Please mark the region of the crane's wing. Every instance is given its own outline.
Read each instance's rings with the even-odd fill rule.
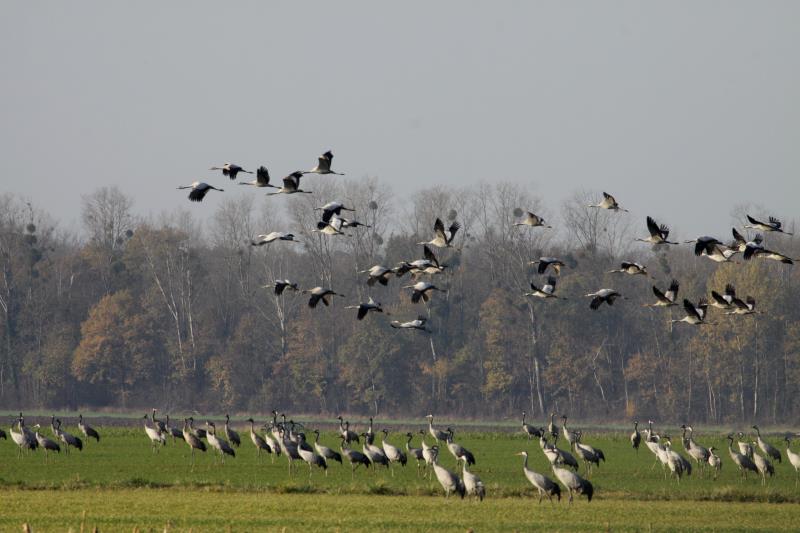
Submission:
[[[653,285],[652,290],[653,288],[653,293],[658,300],[663,301],[671,301],[657,286]]]
[[[260,166],[256,172],[256,178],[257,184],[262,185],[260,186],[265,186],[269,185],[270,178],[268,170],[265,166]]]
[[[702,321],[703,319],[694,304],[687,299],[683,299],[683,306],[685,311],[688,316],[694,316],[697,320]]]
[[[597,296],[592,299],[590,303],[590,308],[593,310],[597,310],[602,303],[604,299],[601,297]]]
[[[758,220],[754,218],[748,214],[746,217],[749,222],[754,225],[762,225],[763,223]]]
[[[438,260],[432,250],[426,245],[424,245],[424,258],[434,264],[438,267],[440,266]]]
[[[732,229],[732,233],[734,240],[737,244],[745,244],[746,242],[745,238],[741,235],[735,227],[733,228]]]
[[[679,282],[673,279],[666,294],[665,295],[670,301],[674,302],[676,298],[679,291]]]
[[[446,242],[447,238],[445,231],[444,225],[440,218],[436,218],[434,225],[434,231],[436,235]]]
[[[748,296],[746,300],[748,306],[750,310],[753,310],[755,307],[756,302],[753,296]]]
[[[461,225],[456,221],[455,221],[450,225],[449,230],[450,235],[448,240],[447,241],[448,243],[452,242],[458,230],[460,229]]]
[[[655,220],[651,216],[647,216],[646,220],[648,231],[652,237],[662,236],[661,231],[658,225]]]
[[[776,229],[780,229],[782,226],[782,222],[778,219],[776,217],[770,216],[769,219],[770,225],[774,227]]]
[[[363,305],[358,306],[357,319],[359,320],[363,320],[363,319],[366,315],[368,311],[368,308]]]
[[[721,295],[717,292],[713,290],[711,292],[712,299],[720,305],[726,307],[729,305],[729,302]]]
[[[622,262],[621,264],[621,268],[622,270],[626,270],[630,268],[630,267],[634,267],[638,268],[638,266],[636,263],[628,262]]]

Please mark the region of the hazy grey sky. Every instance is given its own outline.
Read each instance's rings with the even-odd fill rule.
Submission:
[[[115,184],[134,196],[138,213],[156,213],[176,205],[212,212],[220,197],[192,206],[175,186],[198,179],[223,187],[228,180],[205,169],[229,160],[251,168],[265,163],[275,177],[313,165],[319,152],[334,149],[335,167],[354,177],[377,174],[402,195],[434,183],[461,184],[507,180],[533,184],[555,209],[573,189],[608,190],[638,215],[654,214],[682,234],[726,232],[733,204],[752,200],[787,218],[796,216],[800,178],[800,2],[757,1],[615,2],[440,2],[103,2],[4,2],[0,22],[0,147],[0,190],[25,195],[69,226],[77,222],[81,195],[103,184]]]

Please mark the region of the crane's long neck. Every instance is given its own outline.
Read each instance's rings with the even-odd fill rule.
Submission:
[[[523,456],[523,469],[526,470],[528,469],[528,456],[529,455],[525,454]]]
[[[526,416],[525,412],[523,412],[522,417],[522,424],[524,427],[525,423],[525,416]]]

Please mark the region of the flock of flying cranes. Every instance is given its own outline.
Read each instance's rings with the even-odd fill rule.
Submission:
[[[377,265],[358,273],[367,275],[367,283],[371,288],[376,282],[386,287],[391,276],[401,277],[408,272],[413,276],[441,274],[448,267],[438,259],[432,248],[455,248],[453,242],[461,225],[455,220],[447,229],[441,219],[437,218],[433,226],[434,238],[416,244],[423,246],[423,259],[403,261],[393,268]],[[727,244],[714,237],[704,236],[683,242],[694,245],[694,254],[719,263],[730,262],[739,252],[746,261],[756,257],[793,265],[791,257],[765,247],[763,233],[757,233],[749,240],[733,227],[733,241]],[[284,178],[282,187],[271,184],[268,169],[263,166],[257,168],[255,180],[238,184],[278,190],[267,195],[305,193],[311,193],[300,188],[300,180],[306,174],[343,175],[332,170],[333,152],[327,151],[319,157],[317,166],[308,171],[295,171]],[[332,201],[314,209],[321,212],[321,218],[313,231],[328,236],[345,235],[344,228],[370,227],[360,222],[341,216],[344,211],[354,212],[340,201]],[[566,263],[555,257],[542,257],[528,264],[537,265],[538,274],[543,275],[552,270],[543,284],[530,283],[530,292],[524,292],[525,296],[547,299],[567,299],[556,294],[557,277]],[[739,298],[729,283],[722,295],[713,290],[711,305],[731,315],[750,315],[758,313],[754,297]],[[694,302],[684,298],[682,304],[686,316],[670,323],[684,323],[696,326],[713,323],[706,321],[709,301],[704,297]],[[635,239],[650,244],[656,249],[681,243],[669,240],[670,228],[648,216],[646,220],[649,237]],[[417,281],[401,288],[411,290],[411,303],[428,302],[434,292],[448,292],[429,281]],[[657,301],[648,307],[670,307],[678,305],[679,282],[673,279],[666,291],[654,285],[651,289]],[[616,299],[627,299],[614,288],[602,288],[586,295],[590,300],[590,308],[597,311],[604,303],[612,307]],[[781,220],[770,216],[766,222],[747,215],[746,228],[758,231],[793,235],[784,229]],[[320,301],[327,307],[334,296],[344,296],[329,288],[318,286],[300,291],[311,296],[307,304],[314,309]],[[263,246],[277,241],[298,242],[294,234],[275,231],[260,235],[250,243],[254,246]],[[384,313],[381,304],[370,296],[368,300],[345,308],[357,310],[357,319],[362,320],[371,312]],[[210,190],[223,191],[203,182],[196,182],[178,189],[192,189],[188,196],[191,201],[201,202]],[[542,217],[534,213],[517,210],[521,215],[515,226],[551,228]],[[626,261],[609,273],[650,276],[645,266],[635,261]],[[406,321],[390,321],[392,327],[430,332],[426,325],[427,318],[420,314],[417,319]],[[587,207],[628,213],[611,194],[603,192],[603,200]],[[220,167],[210,167],[233,180],[241,173],[253,173],[235,164],[227,163]],[[278,296],[287,290],[299,291],[298,285],[288,280],[277,280],[270,286]]]

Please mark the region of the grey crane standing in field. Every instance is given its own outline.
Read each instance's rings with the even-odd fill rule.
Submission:
[[[768,474],[771,478],[775,473],[774,468],[770,461],[758,453],[754,453],[753,457],[753,461],[762,479],[762,485],[766,485],[766,477]]]
[[[313,465],[322,468],[325,472],[326,477],[327,475],[327,462],[323,456],[302,446],[305,441],[304,433],[300,435],[297,451],[299,456],[309,467],[309,478],[311,475]]]
[[[21,458],[24,450],[36,449],[31,446],[30,442],[23,431],[19,421],[15,420],[12,424],[10,428],[10,432],[12,441],[18,446],[18,452],[17,457]],[[14,431],[14,423],[18,424],[19,431]],[[35,441],[38,448],[38,442]]]
[[[447,438],[446,440],[448,449],[457,461],[463,459],[467,462],[467,465],[472,465],[476,464],[474,455],[468,450],[458,443],[454,442],[454,429],[447,427]]]
[[[341,464],[342,464],[342,458],[340,453],[330,448],[319,443],[320,432],[317,428],[313,432],[315,436],[314,448],[316,452],[327,460],[333,460]]]
[[[573,448],[577,455],[583,460],[586,467],[587,477],[591,472],[591,465],[599,466],[601,460],[605,462],[605,456],[602,450],[581,442],[582,433],[577,431],[577,439],[573,444]]]
[[[543,475],[528,468],[528,454],[525,450],[516,454],[523,457],[523,472],[530,483],[537,489],[539,496],[539,503],[541,503],[543,495],[547,495],[551,502],[554,494],[560,502],[561,492],[560,488],[555,482]]]
[[[420,467],[425,466],[425,460],[422,448],[417,448],[412,446],[411,443],[413,439],[413,435],[411,432],[407,432],[406,435],[407,439],[405,447],[406,447],[407,455],[416,459],[417,463],[417,476],[419,476]]]
[[[206,443],[201,440],[189,427],[189,418],[183,418],[183,439],[190,448],[192,455],[192,470],[194,470],[194,451],[199,449],[202,453],[206,451]]]
[[[568,429],[567,424],[567,419],[568,419],[567,415],[562,415],[562,432],[564,437],[571,446],[579,440],[577,432]]]
[[[441,248],[448,248],[452,247],[452,243],[457,233],[461,226],[458,222],[454,221],[446,232],[445,229],[444,224],[440,218],[436,218],[434,225],[434,230],[435,236],[432,240],[425,242],[418,242],[417,245],[429,245]]]
[[[94,438],[99,444],[100,437],[99,433],[93,428],[84,422],[82,415],[83,414],[79,414],[79,420],[78,425],[79,429],[84,435],[88,442],[88,438]]]
[[[540,428],[537,428],[526,423],[526,411],[522,410],[522,421],[521,426],[523,431],[526,435],[529,441],[534,437],[538,438],[542,436],[542,433],[540,432]]]
[[[671,474],[675,475],[678,482],[679,482],[683,474],[691,475],[692,469],[691,463],[677,452],[671,449],[672,444],[670,438],[667,436],[664,441],[663,449],[660,453],[660,458],[670,470]]]
[[[366,443],[371,445],[374,444],[375,436],[373,425],[373,417],[369,417],[369,422],[368,427],[364,435]]]
[[[520,219],[520,221],[513,224],[515,226],[524,226],[535,227],[552,228],[552,226],[548,225],[545,220],[541,217],[531,212],[524,212],[524,218]]]
[[[433,421],[434,417],[431,413],[426,417],[428,420],[428,431],[430,435],[434,438],[437,443],[447,442],[449,434],[445,431],[433,427]]]
[[[338,173],[331,170],[332,161],[334,157],[332,151],[328,150],[320,156],[319,156],[317,165],[312,169],[308,171],[302,172],[305,174],[311,173],[323,175],[329,174],[340,175],[344,175],[344,173]]]
[[[636,451],[638,455],[638,451],[641,441],[641,434],[638,429],[639,421],[634,421],[634,430],[630,436],[630,441],[632,446]]]
[[[438,464],[437,457],[434,457],[432,465],[437,479],[440,484],[445,491],[446,498],[449,498],[451,492],[458,493],[461,497],[463,499],[465,495],[465,488],[463,482],[457,475]]]
[[[223,438],[216,435],[216,427],[214,422],[208,421],[206,422],[207,430],[207,439],[210,446],[219,452],[221,459],[221,464],[224,465],[225,459],[225,455],[229,455],[235,458],[235,451],[228,442],[228,441]],[[216,454],[214,454],[215,460],[216,463]]]
[[[50,439],[46,437],[41,435],[39,432],[40,425],[37,424],[33,426],[35,430],[34,435],[36,440],[38,444],[44,451],[45,463],[49,462],[48,461],[48,452],[53,451],[60,454],[61,448],[57,443]]]
[[[727,437],[729,441],[729,453],[732,460],[739,470],[741,475],[743,475],[746,480],[747,476],[747,472],[750,471],[758,473],[758,470],[754,462],[747,456],[737,451],[733,450],[732,446],[733,442],[733,435],[729,434]]]
[[[377,465],[381,465],[389,469],[389,460],[383,449],[367,442],[367,433],[363,433],[360,435],[364,437],[364,441],[362,445],[362,451],[372,464],[375,472]]]
[[[780,451],[776,448],[761,438],[760,430],[756,424],[751,427],[756,430],[757,436],[757,444],[760,449],[764,452],[764,454],[779,462],[782,462]]]
[[[55,433],[58,437],[65,445],[65,451],[68,455],[70,452],[70,447],[74,447],[80,451],[82,451],[83,447],[83,443],[81,439],[69,433],[62,430],[61,427],[62,424],[60,419],[56,419],[56,429]]]
[[[714,447],[709,447],[709,451],[708,464],[713,470],[714,480],[716,480],[720,471],[722,467],[722,462],[720,457],[715,454],[716,448]]]
[[[683,430],[682,439],[682,443],[685,450],[701,469],[703,469],[707,463],[710,454],[709,450],[695,442],[693,438],[693,428],[684,424],[680,426]],[[689,436],[686,435],[687,431],[689,432]]]
[[[485,487],[479,477],[468,470],[468,460],[466,456],[461,456],[460,458],[464,463],[462,473],[462,481],[466,495],[478,497],[479,501],[483,500],[486,494]]]
[[[670,232],[669,228],[663,224],[659,225],[652,217],[647,216],[646,221],[648,231],[650,235],[646,238],[635,238],[636,241],[649,243],[655,246],[674,244],[679,244],[676,242],[667,241]]]
[[[796,474],[795,487],[800,479],[800,454],[795,452],[790,449],[791,443],[789,436],[787,436],[783,439],[786,443],[786,455],[790,463],[795,470]]]
[[[177,440],[184,440],[183,433],[179,428],[175,427],[170,424],[170,419],[169,415],[165,415],[165,426],[167,434],[172,436],[173,440],[173,444],[175,444]]]
[[[159,451],[158,446],[166,444],[166,436],[159,430],[155,424],[149,424],[148,416],[150,415],[146,414],[143,416],[144,422],[144,429],[147,436],[151,443],[152,450],[155,454]]]
[[[741,440],[747,438],[743,432],[739,431],[737,434],[738,439],[737,444],[740,453],[751,459],[752,459],[754,452],[754,448],[752,444],[746,440]]]
[[[263,437],[256,432],[254,426],[255,422],[253,418],[250,418],[246,421],[250,423],[250,435],[251,441],[255,447],[257,452],[257,456],[260,460],[262,450],[270,454],[272,453],[272,449]]]
[[[407,455],[399,448],[386,441],[389,433],[388,429],[384,428],[382,431],[383,435],[382,442],[382,446],[384,453],[391,465],[398,463],[404,467],[407,463]],[[391,468],[392,477],[394,475],[394,468]]]
[[[339,430],[340,434],[345,440],[348,444],[354,441],[359,443],[359,437],[357,433],[349,429],[349,422],[347,427],[345,427],[342,416],[341,415],[336,418],[339,420]]]
[[[194,428],[194,419],[191,415],[188,419],[189,423],[189,428],[192,433],[198,438],[202,439],[207,437],[207,433],[205,429],[201,428]]]
[[[239,165],[227,162],[220,167],[216,166],[212,166],[209,170],[221,170],[223,175],[229,177],[230,180],[235,180],[239,172],[243,173],[252,174],[254,173],[252,171],[248,171],[244,169]]]
[[[425,440],[425,431],[420,429],[422,448],[422,454],[426,464],[426,469],[433,466],[434,461],[437,459],[439,451],[438,445],[429,446]],[[430,475],[430,471],[427,471],[428,475]]]
[[[191,189],[188,198],[194,202],[202,202],[203,200],[210,190],[215,190],[220,192],[224,192],[224,189],[219,189],[204,182],[195,181],[189,185],[176,187],[179,189]]]
[[[229,414],[226,414],[226,421],[224,427],[224,434],[228,441],[235,447],[239,447],[241,444],[241,439],[238,433],[230,427],[230,418]]]
[[[557,425],[554,421],[556,414],[551,412],[550,416],[550,420],[548,426],[548,432],[552,438],[558,438],[559,433],[559,429]]]
[[[603,192],[603,200],[596,204],[590,204],[586,207],[598,208],[610,210],[615,211],[621,211],[628,212],[628,210],[620,207],[620,206],[614,197],[606,192]]]
[[[38,443],[33,432],[25,425],[25,420],[22,412],[20,412],[17,420],[19,429],[24,436],[27,441],[26,448],[30,450],[36,450],[38,446]]]
[[[348,445],[348,442],[344,436],[340,436],[341,440],[342,440],[340,448],[343,456],[351,464],[351,478],[354,477],[355,470],[359,465],[363,465],[367,468],[371,467],[371,462],[367,456],[360,452],[355,450],[351,450]]]
[[[554,474],[559,481],[569,492],[569,503],[572,503],[574,494],[581,494],[586,496],[588,501],[592,500],[594,491],[593,486],[588,480],[586,480],[576,473],[566,469],[556,466],[554,463],[551,467]]]

